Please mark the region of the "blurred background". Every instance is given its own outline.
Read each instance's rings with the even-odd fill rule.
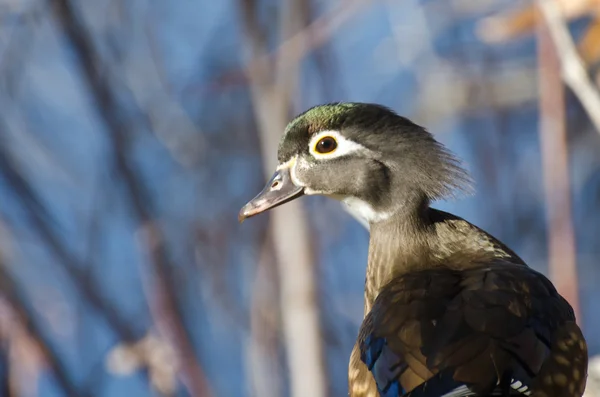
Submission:
[[[504,241],[537,270],[547,274],[575,307],[592,355],[587,396],[600,396],[600,331],[600,74],[600,0],[542,0],[535,2],[500,0],[93,0],[0,0],[0,396],[313,396],[346,396],[348,359],[362,318],[368,231],[333,201],[313,196],[238,225],[237,210],[260,190],[276,163],[276,146],[289,118],[313,105],[335,101],[378,102],[423,125],[464,160],[476,181],[477,195],[435,206],[464,217]]]

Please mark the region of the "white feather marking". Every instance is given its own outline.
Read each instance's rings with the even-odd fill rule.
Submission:
[[[291,159],[284,163],[278,165],[276,169],[276,170],[280,170],[285,168],[289,168],[293,167],[294,163],[296,162],[297,156],[295,156],[291,158]]]
[[[277,171],[285,168],[289,168],[290,172],[290,178],[293,184],[299,187],[304,187],[304,194],[309,195],[323,194],[323,192],[312,189],[306,186],[306,184],[299,179],[297,173],[297,168],[310,168],[311,164],[307,162],[301,157],[295,156],[285,163],[281,164],[277,167]]]
[[[369,149],[343,136],[339,131],[331,130],[325,130],[314,135],[309,142],[309,153],[318,160],[324,160],[336,158],[348,155],[348,154],[360,152],[367,152]],[[315,150],[317,142],[326,136],[330,136],[336,140],[337,145],[336,149],[329,153],[320,153]]]
[[[297,176],[296,169],[298,161],[297,160],[297,156],[294,156],[290,165],[290,178],[293,184],[297,186],[305,186],[298,178]]]
[[[373,223],[381,221],[389,218],[393,214],[389,212],[378,211],[374,209],[371,205],[366,202],[355,197],[345,197],[341,199],[343,204],[347,207],[349,212],[363,219],[368,223]]]
[[[278,165],[276,169],[276,170],[280,171],[279,170],[288,168],[290,173],[290,178],[293,184],[299,187],[305,187],[305,184],[300,181],[297,176],[296,169],[298,161],[298,156],[295,156],[291,158],[291,159],[284,163]]]
[[[441,396],[442,397],[460,397],[473,396],[476,394],[465,385],[462,385],[458,387]],[[525,395],[530,396],[531,392],[528,387],[521,382],[513,379],[510,387]],[[492,391],[491,395],[502,395],[502,390],[498,388]]]
[[[510,385],[512,389],[516,390],[521,393],[525,393],[528,389],[529,391],[529,387],[520,381],[519,380],[511,379],[511,383],[512,382]]]
[[[441,396],[442,397],[461,397],[465,396],[474,395],[474,394],[466,385],[462,385]]]

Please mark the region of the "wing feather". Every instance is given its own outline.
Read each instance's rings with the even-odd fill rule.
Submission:
[[[499,265],[489,265],[461,271],[439,268],[406,274],[396,278],[381,290],[370,312],[362,324],[358,341],[362,359],[373,374],[381,395],[439,396],[490,395],[502,392],[529,395],[539,389],[539,397],[546,397],[543,393],[556,392],[546,396],[581,396],[587,362],[587,352],[584,339],[576,324],[572,308],[558,293],[546,277],[525,266],[505,263]],[[559,364],[574,361],[578,362],[575,369]],[[539,376],[544,376],[552,386],[542,386]]]

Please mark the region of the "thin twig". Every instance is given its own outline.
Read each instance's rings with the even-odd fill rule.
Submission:
[[[561,64],[562,77],[567,85],[571,88],[582,104],[595,127],[597,132],[600,133],[600,93],[594,85],[589,76],[583,62],[576,49],[575,45],[563,18],[559,7],[555,0],[536,0],[559,57]]]

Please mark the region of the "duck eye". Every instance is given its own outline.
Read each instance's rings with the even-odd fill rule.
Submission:
[[[326,137],[321,138],[317,143],[315,147],[316,152],[324,154],[333,152],[337,147],[337,144],[336,139],[330,136],[326,136]]]

